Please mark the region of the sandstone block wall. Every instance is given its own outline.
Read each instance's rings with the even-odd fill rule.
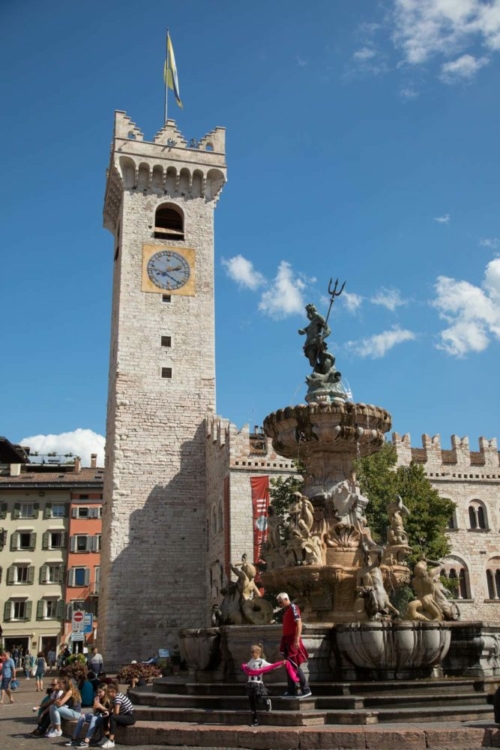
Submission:
[[[499,454],[496,440],[479,439],[479,451],[471,451],[468,438],[451,437],[451,449],[442,449],[439,435],[432,437],[424,434],[421,447],[412,447],[410,436],[393,433],[393,443],[397,452],[399,465],[409,465],[412,460],[422,465],[429,480],[442,496],[449,498],[456,503],[456,510],[449,536],[453,553],[445,560],[447,569],[465,569],[466,597],[459,602],[462,620],[483,620],[491,623],[500,621],[500,600],[497,595],[491,599],[487,583],[487,570],[500,570],[500,467]],[[470,505],[483,508],[484,528],[472,528],[469,510]]]

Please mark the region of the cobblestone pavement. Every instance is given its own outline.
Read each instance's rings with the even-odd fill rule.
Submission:
[[[472,737],[474,730],[489,729],[492,733],[491,742],[486,743],[490,746],[500,747],[500,729],[490,721],[476,721],[464,723],[456,722],[376,725],[365,727],[350,727],[352,733],[377,734],[382,730],[387,739],[386,743],[378,739],[376,743],[366,742],[370,749],[375,748],[379,750],[427,750],[478,748],[484,743]],[[36,737],[31,734],[36,725],[36,713],[31,710],[42,698],[43,693],[36,693],[34,680],[27,681],[21,678],[20,687],[14,694],[14,704],[0,706],[0,750],[36,750],[62,750],[67,737],[50,739]],[[421,741],[416,742],[415,733],[421,734],[423,730],[429,732],[428,740],[421,745]],[[135,745],[135,750],[161,750],[162,746]],[[221,733],[233,734],[234,727],[218,727]],[[167,750],[188,750],[177,746],[169,745]],[[203,750],[220,750],[220,746],[212,749],[203,743]],[[469,743],[466,738],[468,728],[472,730]],[[431,735],[435,732],[435,742],[431,741]],[[228,743],[225,750],[232,750]],[[262,748],[262,743],[254,746]],[[359,747],[356,743],[349,747]],[[47,679],[46,686],[50,683]]]

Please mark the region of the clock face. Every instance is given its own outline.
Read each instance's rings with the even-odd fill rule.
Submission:
[[[150,259],[147,264],[147,274],[152,283],[159,288],[167,290],[175,290],[184,286],[188,281],[190,277],[190,268],[189,264],[185,258],[176,252],[166,250],[155,253]]]

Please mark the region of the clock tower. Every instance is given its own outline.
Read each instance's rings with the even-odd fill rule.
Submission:
[[[113,291],[106,443],[106,473],[102,544],[99,642],[108,670],[134,659],[144,659],[159,649],[174,645],[178,629],[206,625],[206,541],[205,417],[215,411],[214,314],[214,209],[226,179],[225,130],[218,127],[200,140],[187,142],[170,119],[150,143],[125,113],[117,111],[105,194],[104,225],[113,235]]]

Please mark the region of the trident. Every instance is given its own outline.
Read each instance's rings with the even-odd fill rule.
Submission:
[[[328,291],[330,298],[330,303],[328,312],[326,317],[325,324],[326,327],[332,307],[334,303],[335,297],[339,297],[342,293],[345,287],[346,282],[343,283],[339,291],[337,291],[338,285],[338,277],[335,282],[335,286],[332,288],[333,277],[329,282]]]

